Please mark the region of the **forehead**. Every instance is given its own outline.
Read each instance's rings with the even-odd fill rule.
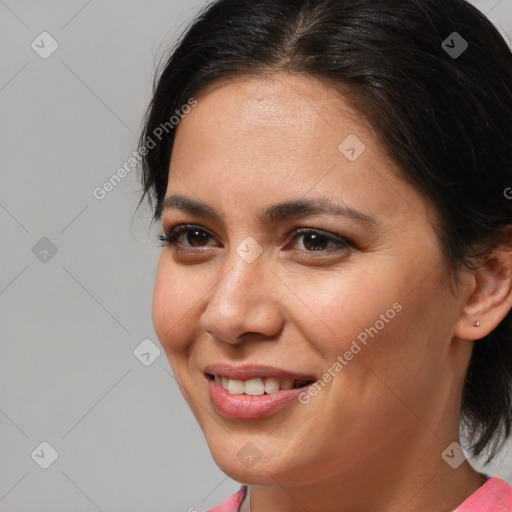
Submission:
[[[350,105],[348,99],[337,90],[310,76],[284,73],[264,77],[244,76],[215,83],[201,91],[197,96],[202,115],[209,115],[218,119],[220,128],[222,119],[232,113],[230,123],[246,130],[256,127],[263,128],[270,132],[293,132],[305,134],[315,128],[337,132],[343,131],[344,124],[362,134],[370,131],[365,120]],[[347,95],[351,93],[349,88],[340,86],[340,90],[345,90]],[[257,135],[262,135],[261,130]]]
[[[214,84],[197,95],[198,104],[189,114],[185,115],[178,126],[172,156],[174,162],[185,160],[198,162],[207,160],[212,164],[221,160],[226,167],[237,167],[237,175],[248,170],[254,178],[260,171],[266,172],[266,179],[279,176],[291,179],[306,179],[304,171],[316,172],[327,169],[346,160],[339,151],[339,144],[351,134],[356,135],[366,143],[366,148],[373,152],[370,133],[362,120],[339,94],[315,79],[300,75],[283,74],[270,77],[243,77]],[[279,161],[280,174],[267,172]]]
[[[195,96],[198,103],[189,114],[185,115],[178,126],[172,154],[167,195],[178,189],[206,199],[214,189],[219,202],[233,204],[246,199],[249,204],[262,200],[270,203],[285,200],[291,197],[327,195],[334,196],[363,210],[367,209],[368,203],[383,214],[404,213],[411,208],[424,217],[429,217],[421,198],[399,175],[397,168],[377,141],[365,120],[351,108],[348,101],[332,88],[311,77],[283,74],[269,78],[247,77],[217,83]],[[347,157],[346,146],[353,146],[359,154],[353,159]]]

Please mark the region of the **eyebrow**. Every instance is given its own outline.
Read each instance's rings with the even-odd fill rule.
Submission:
[[[356,220],[365,225],[372,227],[377,225],[376,220],[368,214],[352,208],[340,201],[336,201],[323,197],[318,198],[290,200],[285,202],[274,204],[259,212],[259,217],[261,221],[267,224],[275,224],[290,219],[303,217],[308,215],[325,214],[347,217]],[[180,195],[172,195],[163,199],[160,203],[157,209],[158,219],[165,211],[175,210],[206,217],[218,221],[222,221],[220,215],[210,206],[197,200]]]

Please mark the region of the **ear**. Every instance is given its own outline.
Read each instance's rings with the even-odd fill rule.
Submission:
[[[476,340],[484,337],[496,328],[512,308],[512,244],[508,243],[493,251],[485,256],[484,262],[478,270],[473,272],[471,279],[471,284],[464,300],[462,312],[455,329],[454,335],[459,338],[469,340]],[[479,326],[475,326],[475,322],[479,322]]]

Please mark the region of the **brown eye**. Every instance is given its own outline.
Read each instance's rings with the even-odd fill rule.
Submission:
[[[164,232],[164,235],[159,235],[158,238],[163,244],[167,243],[172,246],[180,245],[186,247],[203,247],[207,245],[208,239],[213,236],[198,226],[185,225],[181,225]]]
[[[349,241],[344,238],[330,235],[324,232],[318,230],[302,228],[304,229],[297,230],[294,234],[293,240],[303,239],[301,246],[299,250],[310,252],[319,252],[326,251],[329,249],[328,245],[330,244],[339,250],[343,250],[353,246]]]
[[[318,253],[343,251],[356,246],[348,240],[340,236],[332,235],[322,231],[310,228],[303,228],[293,232],[292,241],[302,239],[301,247],[296,250],[309,253]],[[191,225],[179,225],[164,231],[164,235],[159,235],[158,238],[162,243],[162,247],[166,243],[176,250],[186,250],[186,248],[194,248],[207,247],[209,239],[214,237],[199,226]]]

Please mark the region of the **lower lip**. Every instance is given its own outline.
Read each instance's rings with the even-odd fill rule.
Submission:
[[[207,376],[210,395],[213,404],[216,410],[223,416],[230,419],[256,419],[266,417],[276,413],[288,405],[297,400],[299,394],[305,391],[311,384],[303,387],[286,390],[280,390],[274,393],[253,396],[245,394],[232,394]]]

